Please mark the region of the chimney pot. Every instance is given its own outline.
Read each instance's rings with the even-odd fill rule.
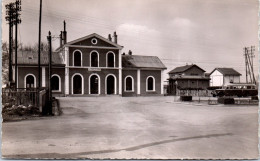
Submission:
[[[114,43],[117,43],[117,35],[115,30],[114,35]]]
[[[128,53],[130,55],[132,55],[132,51],[130,49]]]
[[[111,41],[112,41],[112,38],[110,33],[108,36],[108,40]]]
[[[63,39],[62,35],[63,36],[62,32],[61,30],[60,37],[60,46],[61,48],[63,44],[62,43]]]
[[[66,44],[67,42],[67,37],[66,24],[65,20],[63,21],[64,25],[64,31],[61,32],[62,37],[61,35],[62,39],[61,38],[62,41],[62,45]]]
[[[64,31],[66,31],[66,23],[64,19]]]

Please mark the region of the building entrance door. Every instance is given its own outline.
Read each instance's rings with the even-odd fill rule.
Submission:
[[[98,88],[99,85],[99,79],[96,75],[92,75],[94,76],[91,76],[90,81],[90,94],[99,94],[98,91],[99,86]]]
[[[82,94],[82,80],[81,76],[77,75],[75,77],[74,75],[73,82],[73,94]]]
[[[110,75],[110,76],[107,77],[107,94],[115,94],[115,78],[114,77]]]
[[[34,77],[30,75],[26,77],[26,88],[34,88]]]

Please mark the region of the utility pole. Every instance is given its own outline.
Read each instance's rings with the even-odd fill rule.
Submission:
[[[248,84],[248,74],[250,78],[250,83],[252,83],[256,84],[256,81],[254,73],[253,63],[253,59],[255,55],[254,56],[255,47],[253,46],[249,47],[245,47],[244,50],[245,61],[246,69],[246,81]]]
[[[11,86],[13,80],[12,75],[12,52],[13,44],[12,46],[13,40],[13,32],[14,10],[14,3],[10,3],[5,6],[6,8],[6,16],[5,18],[7,22],[8,20],[9,28],[9,85]]]
[[[255,55],[254,54],[254,50],[255,52],[254,46],[248,47],[251,49],[248,49],[249,51],[248,55],[249,59],[250,69],[251,67],[252,81],[255,85],[256,83],[256,81],[254,73],[253,64],[253,59]]]
[[[38,88],[42,87],[41,86],[41,53],[40,55],[41,51],[41,21],[42,5],[42,0],[40,0],[40,6],[39,21],[39,35],[38,39],[39,37],[38,42]]]
[[[256,56],[254,55],[255,47],[253,46],[251,46],[249,51],[250,51],[249,55],[248,55],[250,58],[250,62],[249,60],[250,64],[252,73],[253,81],[253,83],[256,84],[256,82],[254,70],[254,62],[253,64],[254,60],[252,59]]]
[[[47,37],[48,42],[49,46],[49,67],[48,65],[49,69],[49,84],[48,82],[49,86],[49,108],[47,113],[51,115],[52,115],[52,88],[51,84],[52,68],[52,40],[51,33],[49,30],[49,35]]]
[[[15,5],[15,22],[14,20],[15,24],[15,89],[17,89],[17,83],[18,85],[17,78],[17,56],[18,40],[17,42],[18,36],[17,37],[18,30],[17,32],[18,28],[18,24],[20,24],[21,23],[20,14],[19,12],[21,11],[21,0],[16,0]]]
[[[247,58],[247,49],[245,46],[244,51],[245,60],[246,72],[246,83],[248,83],[248,68],[247,70],[248,66],[247,63],[248,65]]]

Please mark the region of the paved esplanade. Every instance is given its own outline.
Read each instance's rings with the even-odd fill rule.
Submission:
[[[3,123],[3,142],[2,153],[5,157],[24,158],[128,158],[172,159],[179,158],[201,159],[199,158],[209,159],[213,158],[224,159],[234,158],[235,159],[242,159],[258,158],[258,147],[257,135],[258,123],[258,106],[240,106],[208,105],[205,103],[202,105],[192,105],[184,103],[173,103],[173,97],[64,97],[60,99],[59,97],[64,114],[58,117],[47,118],[17,122]]]

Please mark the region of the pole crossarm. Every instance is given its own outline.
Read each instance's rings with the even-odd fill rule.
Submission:
[[[256,84],[256,81],[254,71],[253,58],[255,57],[254,53],[255,49],[255,46],[251,46],[249,47],[245,47],[244,50],[245,61],[246,69],[246,80],[248,84],[248,75],[250,79],[250,83],[252,83]]]

